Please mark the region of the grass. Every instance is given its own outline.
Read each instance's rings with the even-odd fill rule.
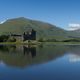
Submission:
[[[47,44],[60,45],[80,45],[80,42],[40,42],[34,41],[36,42],[30,41],[32,42],[0,42],[0,45],[34,45]]]
[[[9,45],[7,44],[14,45],[14,44],[17,45],[37,45],[41,43],[42,42],[0,42],[0,45]]]
[[[60,45],[80,45],[80,42],[44,42],[45,44],[49,44]]]

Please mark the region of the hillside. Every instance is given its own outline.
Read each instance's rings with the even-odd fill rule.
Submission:
[[[18,34],[22,34],[30,27],[34,29],[37,33],[37,39],[40,38],[46,38],[49,39],[47,38],[51,39],[49,38],[63,39],[67,38],[67,36],[66,31],[62,29],[57,27],[54,25],[52,25],[48,23],[34,20],[27,19],[23,17],[19,17],[21,18],[10,19],[5,22],[2,24],[0,24],[0,35],[5,34],[15,33]]]
[[[70,31],[68,33],[69,36],[74,36],[72,37],[80,38],[80,29],[72,31]]]

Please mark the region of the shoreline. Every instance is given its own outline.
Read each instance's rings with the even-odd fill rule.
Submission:
[[[0,42],[0,45],[35,45],[46,44],[59,45],[80,45],[80,42]]]

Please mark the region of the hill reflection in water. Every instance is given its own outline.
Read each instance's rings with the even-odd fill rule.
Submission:
[[[0,45],[0,61],[9,66],[20,67],[25,67],[29,65],[37,64],[50,61],[51,60],[56,59],[58,57],[63,55],[65,50],[63,46],[58,50],[59,47],[55,46],[36,46],[38,47],[34,46],[29,46],[15,45]],[[62,47],[63,50],[61,50]]]
[[[0,45],[0,65],[5,65],[15,67],[25,67],[36,64],[45,63],[46,63],[52,60],[55,60],[60,57],[68,53],[68,52],[72,52],[70,53],[75,52],[76,54],[76,49],[79,49],[73,46],[62,46],[50,45],[44,46],[46,45],[40,46],[34,46],[20,45]]]

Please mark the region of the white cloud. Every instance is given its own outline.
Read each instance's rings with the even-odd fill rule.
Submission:
[[[69,30],[76,30],[80,29],[80,24],[71,23],[67,26],[70,26],[66,29]]]
[[[80,27],[80,24],[78,24],[70,23],[69,26],[78,27]]]
[[[0,24],[3,24],[6,20],[2,21],[1,20]]]

